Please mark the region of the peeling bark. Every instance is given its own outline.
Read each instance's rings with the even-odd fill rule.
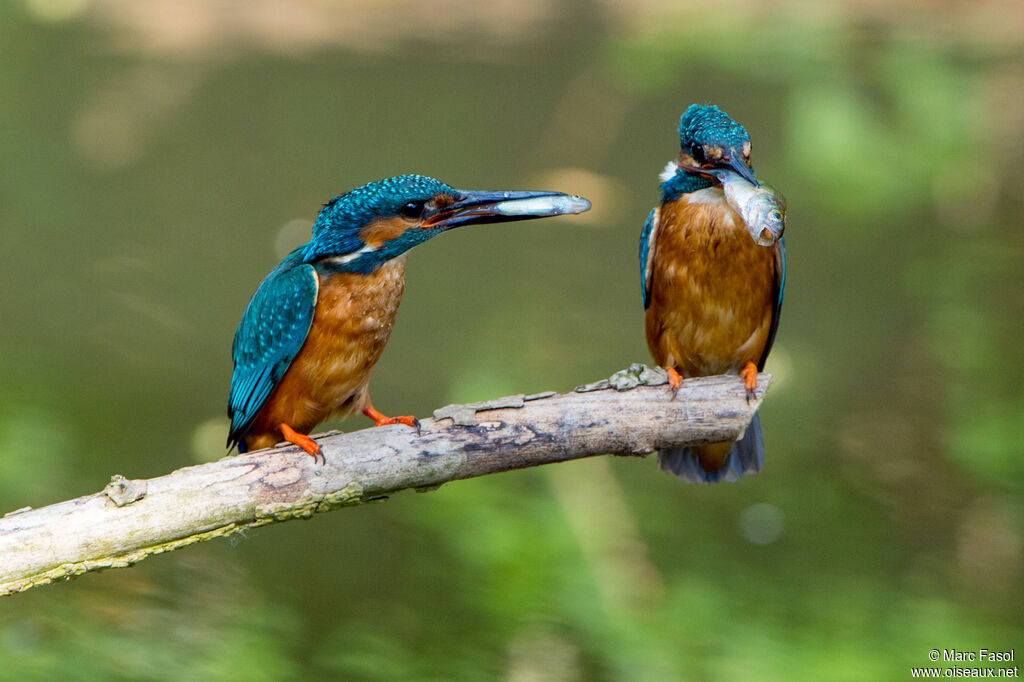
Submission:
[[[601,454],[640,455],[665,447],[734,440],[741,436],[760,403],[772,377],[760,374],[756,398],[747,403],[743,381],[732,375],[685,380],[674,400],[665,386],[665,373],[635,365],[609,378],[564,394],[545,393],[513,396],[480,403],[446,406],[435,411],[433,419],[422,420],[422,433],[400,424],[343,434],[336,432],[317,436],[327,462],[321,466],[293,445],[258,451],[176,471],[150,480],[130,480],[116,474],[104,491],[38,509],[19,509],[0,519],[0,596],[95,570],[129,566],[149,556],[265,524],[310,517],[316,513],[377,500],[403,489],[432,489],[450,481]]]

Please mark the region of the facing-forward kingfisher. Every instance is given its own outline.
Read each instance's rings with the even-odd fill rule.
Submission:
[[[329,200],[318,214],[310,241],[291,252],[266,276],[250,300],[233,339],[233,369],[228,406],[229,425],[228,446],[237,445],[240,453],[268,447],[285,440],[299,446],[317,460],[324,458],[318,444],[307,434],[329,415],[347,416],[359,410],[379,426],[392,423],[420,427],[414,416],[386,417],[374,408],[368,394],[369,375],[387,343],[404,288],[405,256],[408,249],[452,228],[465,225],[510,221],[582,212],[590,207],[588,200],[556,192],[488,191],[460,191],[432,178],[419,175],[403,175],[365,185]]]
[[[727,202],[721,178],[730,177],[759,186],[750,159],[751,144],[747,130],[715,106],[690,105],[679,122],[680,151],[677,159],[669,163],[661,177],[661,204],[650,212],[641,234],[640,255],[647,344],[656,362],[668,371],[670,388],[675,392],[684,378],[729,373],[743,376],[749,397],[756,388],[757,373],[763,369],[779,324],[785,282],[785,244],[780,232],[776,239],[767,231],[755,241],[739,213]],[[659,467],[685,480],[698,483],[734,482],[747,473],[757,473],[762,468],[764,449],[759,418],[756,414],[739,441],[661,450]]]

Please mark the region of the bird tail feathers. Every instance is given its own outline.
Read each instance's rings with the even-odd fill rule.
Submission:
[[[758,415],[755,413],[742,438],[734,443],[716,443],[707,445],[679,448],[670,448],[662,450],[657,454],[660,468],[667,473],[672,474],[687,482],[709,484],[724,481],[735,483],[746,474],[756,474],[762,469],[764,454],[763,438]]]

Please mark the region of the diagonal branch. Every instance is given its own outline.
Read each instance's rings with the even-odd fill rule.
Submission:
[[[760,374],[758,396],[747,403],[743,381],[732,375],[685,380],[674,401],[664,386],[665,373],[635,365],[607,379],[564,394],[519,395],[478,404],[448,406],[435,411],[433,419],[423,420],[421,435],[406,426],[371,428],[346,434],[336,432],[318,437],[327,462],[322,466],[293,446],[261,451],[181,469],[155,479],[131,481],[116,475],[104,491],[42,508],[13,511],[0,520],[0,594],[8,594],[94,570],[129,566],[149,556],[265,524],[312,516],[316,513],[379,499],[406,488],[429,489],[450,481],[601,454],[641,455],[664,447],[733,440],[742,434],[762,399],[772,377]]]

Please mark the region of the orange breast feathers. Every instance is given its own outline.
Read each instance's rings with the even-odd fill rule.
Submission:
[[[676,368],[683,377],[737,372],[748,362],[759,364],[768,339],[773,308],[774,249],[756,245],[747,233],[742,220],[726,203],[721,188],[711,187],[661,205],[651,258],[651,296],[645,319],[645,328],[649,349],[660,366]]]
[[[307,433],[321,421],[336,412],[343,417],[363,409],[368,402],[368,385],[370,371],[379,358],[389,338],[404,288],[405,255],[388,262],[369,275],[339,273],[325,277],[321,275],[314,316],[306,340],[279,383],[257,415],[247,442],[251,449],[268,447],[282,440],[279,424],[285,422],[301,433]]]

